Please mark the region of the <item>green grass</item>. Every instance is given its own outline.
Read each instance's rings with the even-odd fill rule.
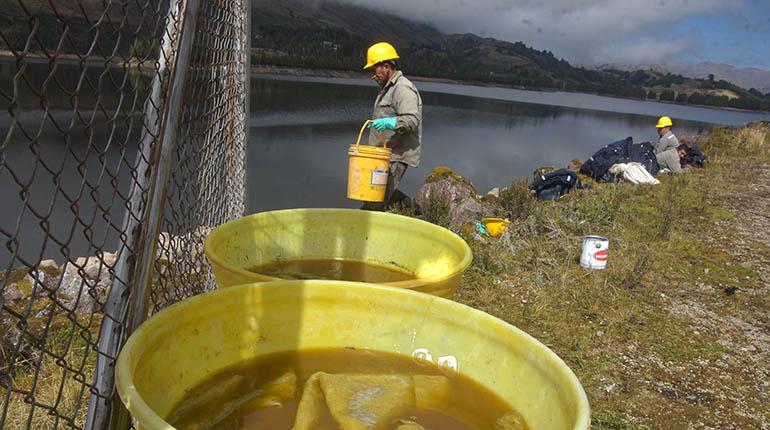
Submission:
[[[15,391],[11,393],[8,411],[5,423],[7,429],[30,428],[34,430],[43,430],[52,428],[56,425],[69,428],[66,420],[79,427],[83,427],[85,423],[86,407],[89,395],[88,390],[81,381],[91,383],[95,364],[95,354],[91,349],[87,341],[95,342],[98,335],[99,317],[89,322],[82,317],[80,323],[93,328],[85,332],[69,324],[64,323],[56,325],[49,333],[45,341],[45,348],[49,353],[39,357],[39,362],[32,362],[28,359],[19,359],[14,365],[14,370],[10,376],[10,383]],[[37,405],[30,418],[31,404],[22,392],[34,392],[34,400]],[[65,362],[67,367],[83,371],[79,376],[61,366]],[[0,385],[0,396],[6,397],[6,389]],[[46,407],[56,410],[55,414],[46,413]],[[39,373],[34,372],[36,367],[40,367]],[[56,419],[57,415],[67,420]]]
[[[506,320],[533,335],[560,355],[581,379],[594,410],[594,428],[619,429],[671,428],[666,416],[685,410],[681,423],[698,414],[710,414],[709,407],[684,406],[647,389],[638,388],[618,397],[609,397],[601,390],[601,379],[626,372],[619,364],[620,355],[631,355],[634,360],[657,360],[675,366],[693,365],[701,360],[717,360],[729,350],[717,341],[714,333],[693,334],[688,317],[669,311],[669,297],[696,301],[711,312],[740,315],[750,313],[739,299],[727,297],[721,290],[728,287],[758,288],[760,280],[757,272],[705,234],[735,216],[734,210],[725,207],[725,203],[753,173],[759,165],[770,162],[770,136],[765,126],[717,129],[699,144],[710,159],[706,168],[689,174],[661,177],[661,185],[594,184],[591,189],[574,192],[555,202],[540,202],[532,198],[525,183],[514,182],[495,199],[485,199],[495,206],[496,214],[511,217],[510,231],[497,240],[475,236],[469,228],[453,226],[470,243],[475,258],[455,299]],[[599,234],[610,238],[610,256],[607,270],[590,272],[578,267],[582,235]],[[765,245],[757,248],[760,253],[770,251]],[[643,386],[644,380],[635,380],[630,383]],[[704,372],[704,381],[711,376]]]

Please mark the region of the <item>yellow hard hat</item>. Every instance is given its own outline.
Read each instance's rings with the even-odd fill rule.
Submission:
[[[365,70],[370,68],[383,61],[399,59],[399,56],[394,47],[390,44],[386,42],[380,42],[372,45],[368,48],[367,55],[367,63],[363,69]]]
[[[671,118],[667,116],[663,116],[661,117],[660,117],[656,125],[656,128],[662,128],[674,126],[673,125]]]

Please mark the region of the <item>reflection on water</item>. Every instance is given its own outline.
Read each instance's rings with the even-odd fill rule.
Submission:
[[[390,283],[416,279],[415,275],[395,266],[389,265],[382,265],[368,262],[329,258],[322,259],[280,260],[247,269],[255,273],[283,279],[296,280],[311,280],[315,279],[348,281],[374,283]]]
[[[658,140],[654,125],[657,116],[675,110],[682,115],[699,121],[677,120],[676,132],[701,132],[709,129],[707,122],[736,124],[760,119],[764,115],[562,93],[567,99],[565,103],[591,105],[591,110],[511,101],[527,96],[539,104],[554,98],[556,93],[537,93],[496,88],[485,88],[416,82],[422,92],[424,107],[423,145],[421,167],[407,170],[402,187],[410,194],[416,191],[432,168],[438,165],[448,165],[470,179],[481,192],[507,184],[512,178],[527,178],[536,167],[544,165],[565,165],[574,157],[585,159],[603,145],[630,136],[638,141]],[[291,207],[358,207],[358,203],[345,199],[347,159],[347,146],[353,143],[361,123],[370,115],[377,90],[376,84],[359,80],[318,78],[304,79],[283,77],[279,79],[253,79],[252,84],[252,112],[249,156],[248,212]],[[496,99],[436,92],[450,90],[455,93],[483,95]],[[645,112],[649,114],[619,112]]]
[[[126,72],[119,66],[106,67],[102,64],[75,64],[53,66],[42,60],[31,60],[20,73],[15,62],[0,61],[0,90],[10,98],[0,119],[0,135],[3,139],[0,148],[0,200],[3,206],[0,217],[0,272],[9,264],[12,253],[21,256],[26,264],[32,264],[39,259],[51,258],[62,264],[64,255],[94,255],[94,249],[87,244],[104,245],[107,250],[116,248],[118,233],[122,223],[141,127],[143,102],[147,95],[146,87],[151,77]],[[51,236],[47,237],[41,231],[48,231]]]
[[[43,61],[26,66],[25,79],[13,86],[13,76],[18,72],[14,62],[0,62],[0,90],[13,100],[4,107],[14,106],[13,115],[6,109],[0,117],[0,164],[0,200],[4,206],[0,216],[0,270],[4,270],[13,251],[34,262],[45,244],[44,258],[61,259],[62,254],[92,255],[87,243],[104,243],[106,249],[117,247],[117,231],[120,227],[141,129],[141,112],[151,77],[123,72],[119,67],[60,65],[53,70]],[[403,188],[412,195],[432,168],[446,164],[472,180],[481,193],[512,179],[527,177],[538,165],[563,165],[574,157],[586,158],[604,144],[631,135],[637,140],[655,140],[654,117],[665,112],[691,121],[677,121],[677,131],[704,131],[710,123],[738,124],[768,117],[764,115],[559,93],[545,93],[418,82],[424,99],[424,136],[421,167],[407,170]],[[358,207],[359,203],[346,200],[347,148],[354,140],[361,123],[369,117],[378,88],[373,82],[363,80],[259,77],[252,80],[250,135],[248,154],[248,212],[295,207]],[[47,241],[39,232],[42,217],[55,238]],[[47,113],[42,109],[38,93],[46,92]],[[20,242],[9,242],[18,225]],[[36,213],[21,209],[28,200]],[[555,101],[567,106],[549,106]]]

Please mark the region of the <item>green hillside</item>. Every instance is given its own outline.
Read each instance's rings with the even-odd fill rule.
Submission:
[[[253,62],[257,64],[356,71],[360,70],[366,49],[372,42],[389,40],[398,47],[404,69],[412,75],[489,83],[537,89],[558,89],[675,102],[770,111],[770,95],[743,89],[728,82],[685,78],[679,75],[648,71],[592,70],[573,66],[563,59],[556,58],[551,52],[534,49],[519,42],[514,43],[468,34],[445,35],[428,24],[416,23],[382,12],[342,3],[265,0],[255,0],[252,12]]]
[[[685,78],[679,75],[651,71],[596,70],[577,67],[547,51],[538,50],[519,42],[514,43],[468,34],[445,34],[427,24],[410,21],[384,12],[333,1],[275,0],[254,0],[252,11],[252,64],[352,71],[360,71],[367,47],[375,41],[388,40],[396,45],[403,59],[402,64],[407,73],[414,76],[432,77],[544,90],[556,89],[644,99],[757,110],[770,110],[770,95],[754,90],[746,90],[723,80]],[[157,40],[162,30],[151,18],[163,13],[163,2],[129,2],[125,4],[105,3],[98,0],[57,0],[53,9],[50,2],[43,0],[23,1],[24,8],[14,0],[0,0],[0,50],[12,49],[33,54],[91,52],[91,56],[157,56]]]

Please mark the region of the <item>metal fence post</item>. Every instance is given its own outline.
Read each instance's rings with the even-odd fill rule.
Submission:
[[[176,126],[179,119],[197,19],[200,4],[200,0],[186,0],[180,10],[178,3],[172,1],[169,8],[167,26],[159,58],[160,68],[153,80],[152,94],[147,104],[147,120],[139,154],[139,177],[132,187],[130,205],[124,221],[124,231],[131,232],[133,254],[123,246],[119,252],[115,278],[105,308],[105,317],[102,323],[95,378],[95,387],[89,403],[87,428],[93,430],[122,429],[131,427],[126,411],[118,411],[122,406],[114,390],[114,364],[124,339],[146,319],[158,236],[163,214],[166,193],[176,141]],[[147,207],[141,208],[141,222],[131,211],[140,208],[143,195],[142,189],[149,189]],[[165,89],[162,80],[166,71],[170,71]],[[157,117],[157,106],[162,106],[161,116]],[[169,58],[173,58],[169,69]],[[124,284],[119,279],[128,280]]]
[[[252,68],[251,64],[252,44],[252,13],[252,0],[245,0],[245,7],[246,18],[245,29],[245,42],[243,46],[244,52],[242,60],[245,68],[245,104],[244,121],[245,127],[244,144],[244,148],[248,148],[250,116],[251,83]],[[240,205],[239,209],[242,215],[245,214],[247,197],[246,189],[243,185],[245,182],[245,178],[241,176],[241,183],[234,185],[242,187]],[[243,151],[241,155],[242,159],[241,162],[244,167],[243,175],[247,174],[245,167],[247,163],[247,151]]]

